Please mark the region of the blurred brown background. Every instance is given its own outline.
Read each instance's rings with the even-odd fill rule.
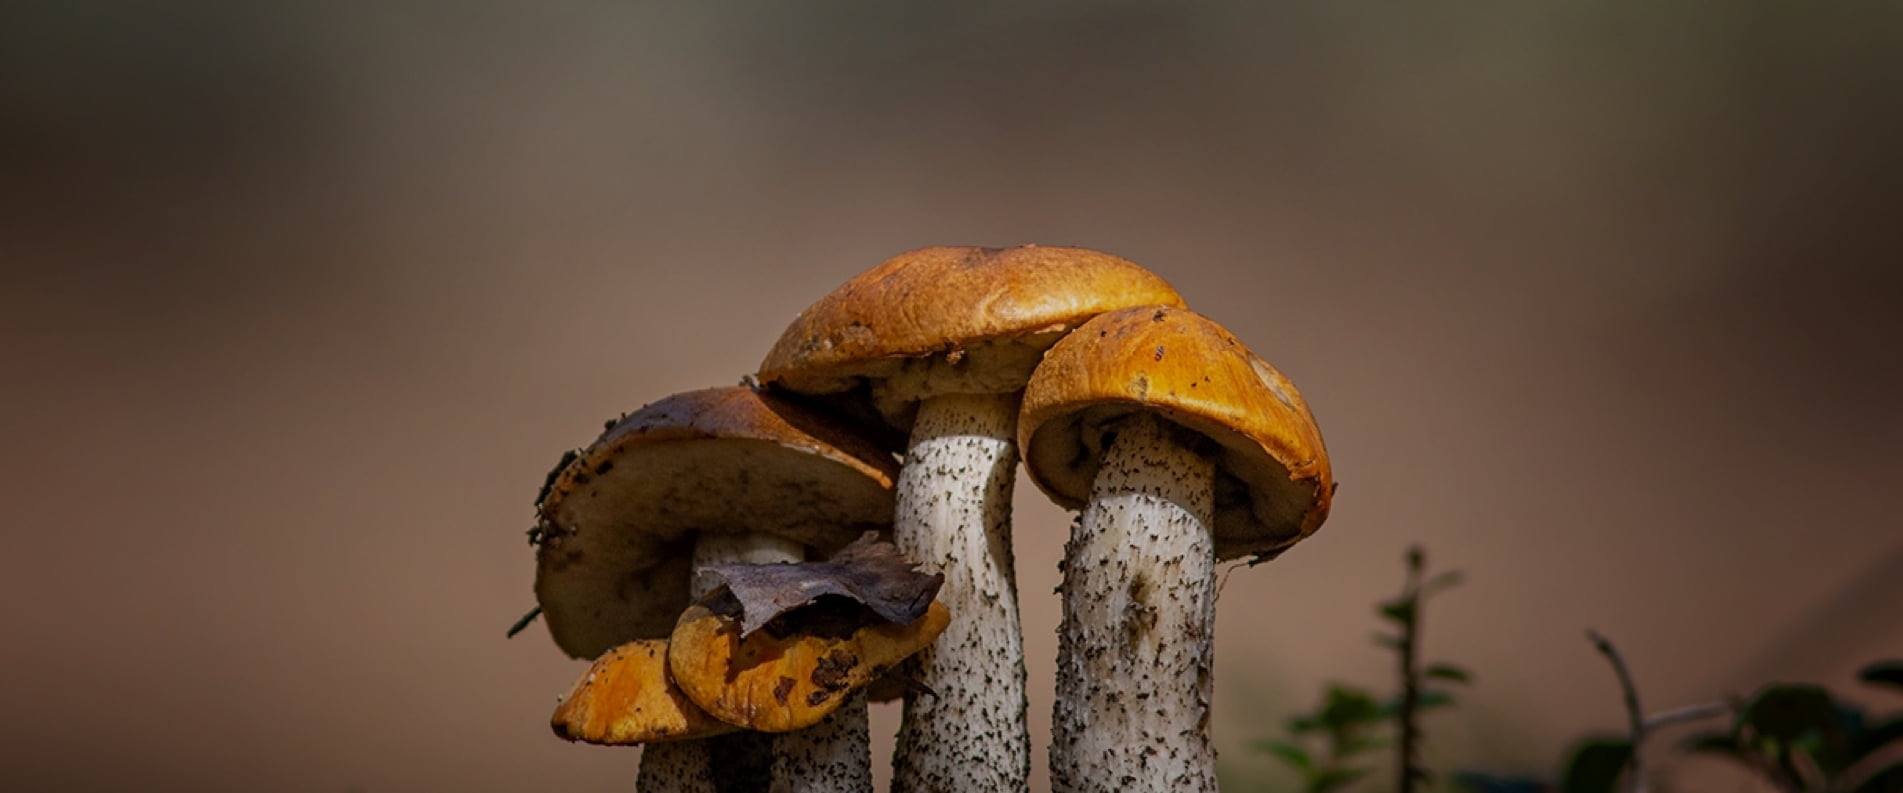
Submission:
[[[1387,687],[1370,604],[1396,590],[1409,542],[1470,579],[1428,611],[1427,654],[1472,667],[1479,679],[1459,710],[1429,720],[1431,764],[1551,775],[1574,736],[1622,724],[1615,682],[1582,635],[1594,626],[1621,643],[1650,703],[1663,709],[1786,678],[1846,688],[1862,661],[1902,654],[1903,248],[1903,5],[1686,2],[1218,5],[1087,2],[930,6],[827,1],[670,9],[637,3],[271,5],[67,3],[0,11],[0,376],[7,542],[0,788],[22,791],[628,790],[637,753],[563,744],[546,729],[547,711],[580,670],[536,629],[507,642],[502,630],[531,604],[530,501],[548,466],[612,415],[677,390],[737,382],[806,303],[893,253],[927,244],[1077,243],[1145,263],[1288,373],[1317,409],[1344,487],[1324,531],[1274,564],[1233,573],[1219,607],[1217,738],[1230,791],[1287,789],[1282,770],[1248,748],[1332,680]],[[1037,736],[1047,732],[1061,515],[1021,483],[1018,522]],[[1680,790],[1742,790],[1739,778],[1675,766]]]

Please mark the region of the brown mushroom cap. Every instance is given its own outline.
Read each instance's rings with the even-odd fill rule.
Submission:
[[[1019,440],[1028,472],[1036,485],[1061,506],[1075,510],[1087,501],[1113,421],[1134,411],[1148,410],[1208,440],[1217,460],[1215,543],[1219,559],[1275,554],[1315,531],[1328,515],[1334,483],[1319,429],[1301,396],[1285,377],[1216,323],[1191,311],[1166,306],[1113,311],[1091,320],[1051,349],[1027,385],[1019,423]]]
[[[852,692],[867,687],[901,661],[929,645],[950,622],[949,609],[935,600],[921,618],[904,625],[877,621],[848,630],[776,632],[771,625],[742,639],[739,619],[718,614],[699,602],[683,613],[671,641],[668,663],[681,690],[711,716],[738,726],[766,732],[786,732],[814,725],[839,708]]]
[[[1064,334],[1099,312],[1132,305],[1184,305],[1180,296],[1160,276],[1117,256],[1080,248],[1026,245],[1008,248],[934,247],[905,252],[855,277],[805,310],[791,323],[759,367],[760,382],[805,394],[857,394],[854,399],[871,402],[892,426],[909,428],[914,402],[938,393],[1013,393],[1020,390],[1043,351]]]
[[[667,670],[667,640],[637,640],[611,649],[594,662],[564,698],[551,717],[551,726],[558,736],[568,740],[610,745],[624,745],[705,738],[734,731],[738,728],[710,716],[694,704],[680,689],[673,685]]]
[[[588,659],[631,639],[667,636],[688,602],[694,539],[700,532],[762,532],[785,537],[827,555],[869,530],[887,530],[895,510],[892,489],[899,468],[893,456],[826,415],[740,386],[688,392],[653,403],[613,424],[600,438],[557,471],[539,504],[536,594],[553,639],[569,655]]]

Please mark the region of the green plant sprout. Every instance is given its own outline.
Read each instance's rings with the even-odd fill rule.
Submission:
[[[1803,684],[1771,684],[1763,687],[1740,708],[1729,731],[1704,733],[1691,737],[1683,747],[1691,752],[1715,754],[1738,761],[1783,793],[1903,793],[1903,711],[1875,717],[1861,707],[1836,699],[1822,686]],[[1903,661],[1883,661],[1867,665],[1858,676],[1864,683],[1903,690]]]
[[[1396,749],[1399,793],[1412,793],[1418,784],[1431,784],[1434,776],[1420,763],[1419,754],[1423,735],[1418,720],[1422,711],[1453,705],[1453,696],[1444,689],[1428,687],[1429,681],[1469,684],[1472,675],[1462,667],[1446,663],[1420,664],[1419,653],[1421,618],[1426,597],[1460,583],[1461,575],[1454,570],[1427,577],[1424,553],[1417,545],[1406,553],[1407,575],[1401,594],[1378,605],[1377,614],[1397,627],[1399,633],[1377,633],[1375,642],[1396,652],[1400,692],[1386,701],[1378,701],[1362,688],[1332,683],[1314,712],[1293,716],[1287,724],[1288,740],[1258,742],[1255,747],[1276,757],[1302,775],[1304,793],[1333,793],[1365,777],[1371,769],[1359,762],[1371,752],[1392,746]],[[1319,735],[1322,745],[1320,753],[1312,752],[1302,741]],[[1395,740],[1389,740],[1379,735],[1388,723],[1395,724]]]
[[[1464,769],[1452,775],[1455,786],[1473,793],[1646,793],[1645,739],[1665,726],[1730,715],[1730,729],[1696,734],[1679,747],[1686,752],[1718,755],[1740,764],[1782,793],[1903,793],[1903,710],[1877,716],[1815,684],[1766,684],[1750,696],[1645,714],[1633,677],[1617,647],[1604,635],[1588,630],[1588,637],[1614,670],[1623,697],[1627,721],[1624,735],[1589,735],[1573,744],[1557,782],[1524,776],[1498,776]],[[1398,793],[1410,793],[1436,779],[1420,762],[1421,712],[1454,704],[1453,696],[1434,682],[1469,684],[1472,675],[1461,667],[1445,663],[1421,664],[1419,654],[1423,605],[1428,596],[1461,583],[1458,571],[1428,576],[1423,552],[1416,546],[1406,553],[1407,577],[1400,596],[1378,603],[1377,614],[1399,630],[1375,635],[1376,643],[1396,652],[1400,693],[1383,701],[1360,687],[1331,682],[1314,710],[1292,716],[1286,724],[1287,737],[1253,744],[1300,774],[1304,793],[1338,793],[1368,776],[1371,753],[1392,747],[1396,752]],[[1903,659],[1869,663],[1858,675],[1862,682],[1903,692]]]
[[[1627,736],[1590,736],[1574,745],[1557,786],[1533,779],[1465,772],[1455,775],[1460,785],[1478,793],[1604,793],[1644,791],[1646,764],[1634,749],[1653,731],[1668,724],[1732,714],[1729,730],[1703,732],[1687,740],[1681,748],[1694,753],[1715,754],[1737,762],[1783,793],[1903,793],[1903,712],[1874,719],[1862,708],[1837,700],[1822,686],[1806,684],[1768,684],[1746,700],[1686,707],[1631,719]],[[1629,675],[1616,649],[1602,636],[1591,634],[1596,646],[1610,659],[1625,691],[1628,716],[1638,712],[1638,699]],[[1868,665],[1859,676],[1867,683],[1903,689],[1903,662],[1887,661]]]
[[[1587,748],[1598,747],[1594,756],[1583,758],[1592,762],[1579,766],[1580,755],[1575,756],[1575,762],[1569,766],[1567,780],[1571,784],[1596,790],[1602,778],[1609,792],[1622,770],[1626,771],[1628,793],[1645,793],[1647,786],[1643,749],[1646,738],[1657,729],[1673,724],[1719,716],[1736,709],[1734,704],[1721,702],[1690,706],[1647,716],[1642,709],[1636,685],[1622,656],[1611,640],[1590,629],[1587,634],[1597,650],[1606,657],[1620,684],[1628,720],[1628,731],[1625,741],[1598,741]]]

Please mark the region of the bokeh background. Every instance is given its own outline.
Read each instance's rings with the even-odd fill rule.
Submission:
[[[928,244],[1077,243],[1145,263],[1290,375],[1316,408],[1344,485],[1322,533],[1269,566],[1234,571],[1219,605],[1216,735],[1229,791],[1289,789],[1283,770],[1246,747],[1316,700],[1323,680],[1389,686],[1370,604],[1395,592],[1409,543],[1469,578],[1428,611],[1426,653],[1475,670],[1461,709],[1429,719],[1431,765],[1551,776],[1574,737],[1622,724],[1614,678],[1582,635],[1591,626],[1616,639],[1657,708],[1706,700],[1777,678],[1845,688],[1862,661],[1903,654],[1903,457],[1903,12],[1887,3],[1678,2],[1220,5],[1096,2],[909,4],[798,3],[11,4],[0,18],[0,416],[7,553],[0,582],[0,788],[21,791],[473,791],[629,789],[637,752],[563,744],[544,721],[583,663],[562,658],[539,627],[505,642],[502,631],[531,604],[530,501],[547,467],[611,416],[674,391],[737,382],[806,303],[893,253]],[[1062,515],[1020,484],[1018,538],[1037,736],[1048,730]],[[1741,778],[1678,761],[1660,769],[1673,790],[1747,790]]]

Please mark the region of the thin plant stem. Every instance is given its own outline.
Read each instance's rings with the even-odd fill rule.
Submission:
[[[1622,690],[1627,715],[1630,748],[1628,789],[1630,793],[1644,793],[1646,788],[1642,755],[1642,744],[1646,731],[1645,719],[1636,688],[1623,657],[1611,641],[1596,631],[1588,629],[1587,635],[1612,666]]]
[[[1588,630],[1587,635],[1599,652],[1607,658],[1615,673],[1621,687],[1627,715],[1630,747],[1628,793],[1645,793],[1647,786],[1642,750],[1644,741],[1652,731],[1675,724],[1718,716],[1733,712],[1738,705],[1731,702],[1706,703],[1669,710],[1646,717],[1642,708],[1636,686],[1622,655],[1608,638],[1594,630]]]
[[[1408,577],[1401,601],[1408,604],[1409,619],[1404,623],[1398,655],[1402,687],[1399,718],[1400,722],[1398,785],[1398,793],[1414,793],[1416,784],[1424,775],[1418,758],[1420,732],[1418,724],[1420,685],[1417,655],[1418,651],[1421,590],[1421,574],[1424,561],[1420,548],[1413,548],[1408,553]]]

